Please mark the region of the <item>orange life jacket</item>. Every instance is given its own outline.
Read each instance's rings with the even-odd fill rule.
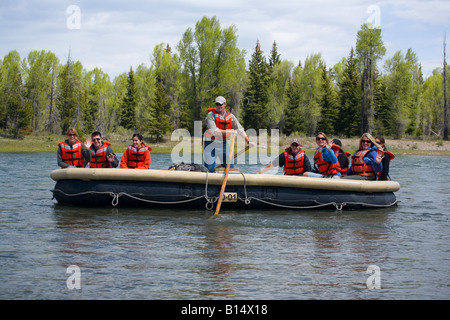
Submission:
[[[141,145],[139,149],[137,149],[131,145],[130,144],[126,150],[127,156],[127,167],[133,169],[138,168],[141,166],[139,164],[144,162],[144,161],[143,157],[145,153],[151,151],[151,148],[147,146],[143,145]]]
[[[217,112],[215,108],[208,108],[207,110],[209,114],[209,112],[213,112],[215,120],[216,127],[219,129],[223,130],[232,129],[232,115],[229,111],[225,109],[226,114],[225,117],[221,114]],[[205,135],[212,140],[215,140],[216,138],[212,133],[208,127],[205,134]],[[224,135],[223,133],[223,140],[227,140],[231,138],[231,134],[229,134],[225,133]]]
[[[283,168],[285,173],[285,175],[295,175],[302,174],[304,171],[304,157],[305,153],[303,149],[300,149],[298,153],[296,155],[292,155],[289,151],[288,153],[287,148],[284,152],[285,162],[285,164]]]
[[[365,150],[360,150],[356,151],[352,157],[352,172],[355,174],[363,176],[375,176],[376,174],[371,165],[366,164],[363,160],[363,159],[368,152],[374,150],[372,149],[369,149]]]
[[[78,167],[85,167],[81,150],[81,146],[82,144],[78,139],[73,145],[69,145],[64,141],[59,143],[60,148],[61,146],[62,155],[62,159],[65,163]]]
[[[340,172],[340,167],[339,162],[335,163],[332,163],[324,160],[322,156],[322,149],[325,147],[319,147],[316,151],[314,155],[314,161],[317,167],[320,174],[325,175],[334,175]]]
[[[90,147],[91,158],[90,167],[93,168],[111,168],[111,166],[107,158],[107,147],[111,145],[110,144],[109,142],[104,142],[102,146],[97,150],[94,150],[93,145],[93,143]]]

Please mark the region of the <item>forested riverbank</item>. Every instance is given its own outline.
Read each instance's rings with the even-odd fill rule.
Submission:
[[[55,135],[51,134],[39,135],[28,134],[23,136],[19,139],[0,137],[0,152],[56,152],[58,143],[66,139],[64,135]],[[421,140],[405,139],[395,140],[387,138],[386,143],[388,148],[396,154],[425,155],[450,155],[450,141],[443,141],[442,139],[430,140]],[[170,136],[165,136],[160,143],[148,138],[144,138],[147,145],[152,148],[152,153],[170,153],[175,145],[180,144],[180,140],[172,141]],[[112,133],[105,136],[105,140],[109,141],[114,151],[121,154],[131,142],[131,134],[127,135],[120,135],[116,133]],[[316,145],[314,137],[304,137],[298,136],[302,146],[308,153],[313,153],[316,147]],[[359,138],[340,138],[344,149],[352,153],[357,149]],[[284,136],[280,136],[279,143],[281,151],[290,144],[291,138]],[[78,138],[84,143],[89,136],[82,136]],[[192,142],[196,144],[202,142]]]
[[[66,61],[61,61],[50,51],[32,51],[24,58],[14,49],[0,60],[0,134],[18,139],[22,132],[64,134],[68,127],[75,127],[79,133],[89,134],[93,131],[126,133],[129,129],[160,140],[176,129],[187,129],[192,133],[196,121],[202,121],[217,95],[225,96],[229,110],[238,117],[245,128],[270,130],[275,129],[287,136],[311,136],[320,131],[340,137],[359,137],[364,131],[401,140],[406,137],[418,140],[398,147],[407,150],[420,150],[423,141],[437,137],[445,138],[448,130],[448,114],[444,97],[444,63],[436,66],[432,75],[423,76],[420,60],[412,48],[387,58],[381,29],[364,23],[355,33],[355,45],[348,49],[349,54],[336,64],[330,66],[319,51],[293,61],[283,60],[282,51],[274,40],[271,52],[263,53],[259,40],[255,40],[255,49],[249,61],[245,61],[245,51],[238,47],[238,31],[234,25],[223,29],[217,18],[205,16],[192,27],[187,29],[177,44],[162,43],[154,48],[149,65],[144,63],[113,78],[98,68],[88,70],[69,53]]]

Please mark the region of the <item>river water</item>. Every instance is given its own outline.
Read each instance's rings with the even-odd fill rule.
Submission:
[[[450,299],[450,214],[448,208],[450,172],[450,157],[428,156],[397,156],[391,163],[391,177],[402,185],[396,194],[400,204],[393,208],[340,211],[332,209],[323,210],[225,211],[217,216],[204,209],[193,210],[109,208],[79,208],[56,204],[50,191],[55,185],[49,173],[56,168],[56,153],[14,154],[0,152],[0,299],[16,300],[43,299],[147,299],[208,300],[215,299],[288,300],[321,299]],[[169,154],[154,154],[152,158],[152,168],[167,168],[171,163]],[[242,172],[254,172],[263,166],[239,165]]]

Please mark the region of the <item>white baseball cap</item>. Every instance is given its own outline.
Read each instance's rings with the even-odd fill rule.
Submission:
[[[220,96],[219,96],[215,99],[215,103],[223,104],[227,102],[226,101],[224,97]]]

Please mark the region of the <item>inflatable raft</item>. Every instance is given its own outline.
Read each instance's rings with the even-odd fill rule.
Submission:
[[[215,208],[224,178],[224,173],[215,173],[167,170],[153,170],[71,168],[54,170],[50,176],[57,183],[52,191],[57,203],[88,206],[111,206],[170,207],[206,209],[211,210]],[[274,175],[266,174],[262,175],[234,172],[228,175],[226,187],[223,197],[222,208],[243,209],[263,208],[282,209],[304,209],[330,207],[339,209],[366,207],[370,208],[395,206],[397,202],[394,192],[400,189],[399,183],[394,181],[368,181],[336,179],[312,178],[297,176]]]

